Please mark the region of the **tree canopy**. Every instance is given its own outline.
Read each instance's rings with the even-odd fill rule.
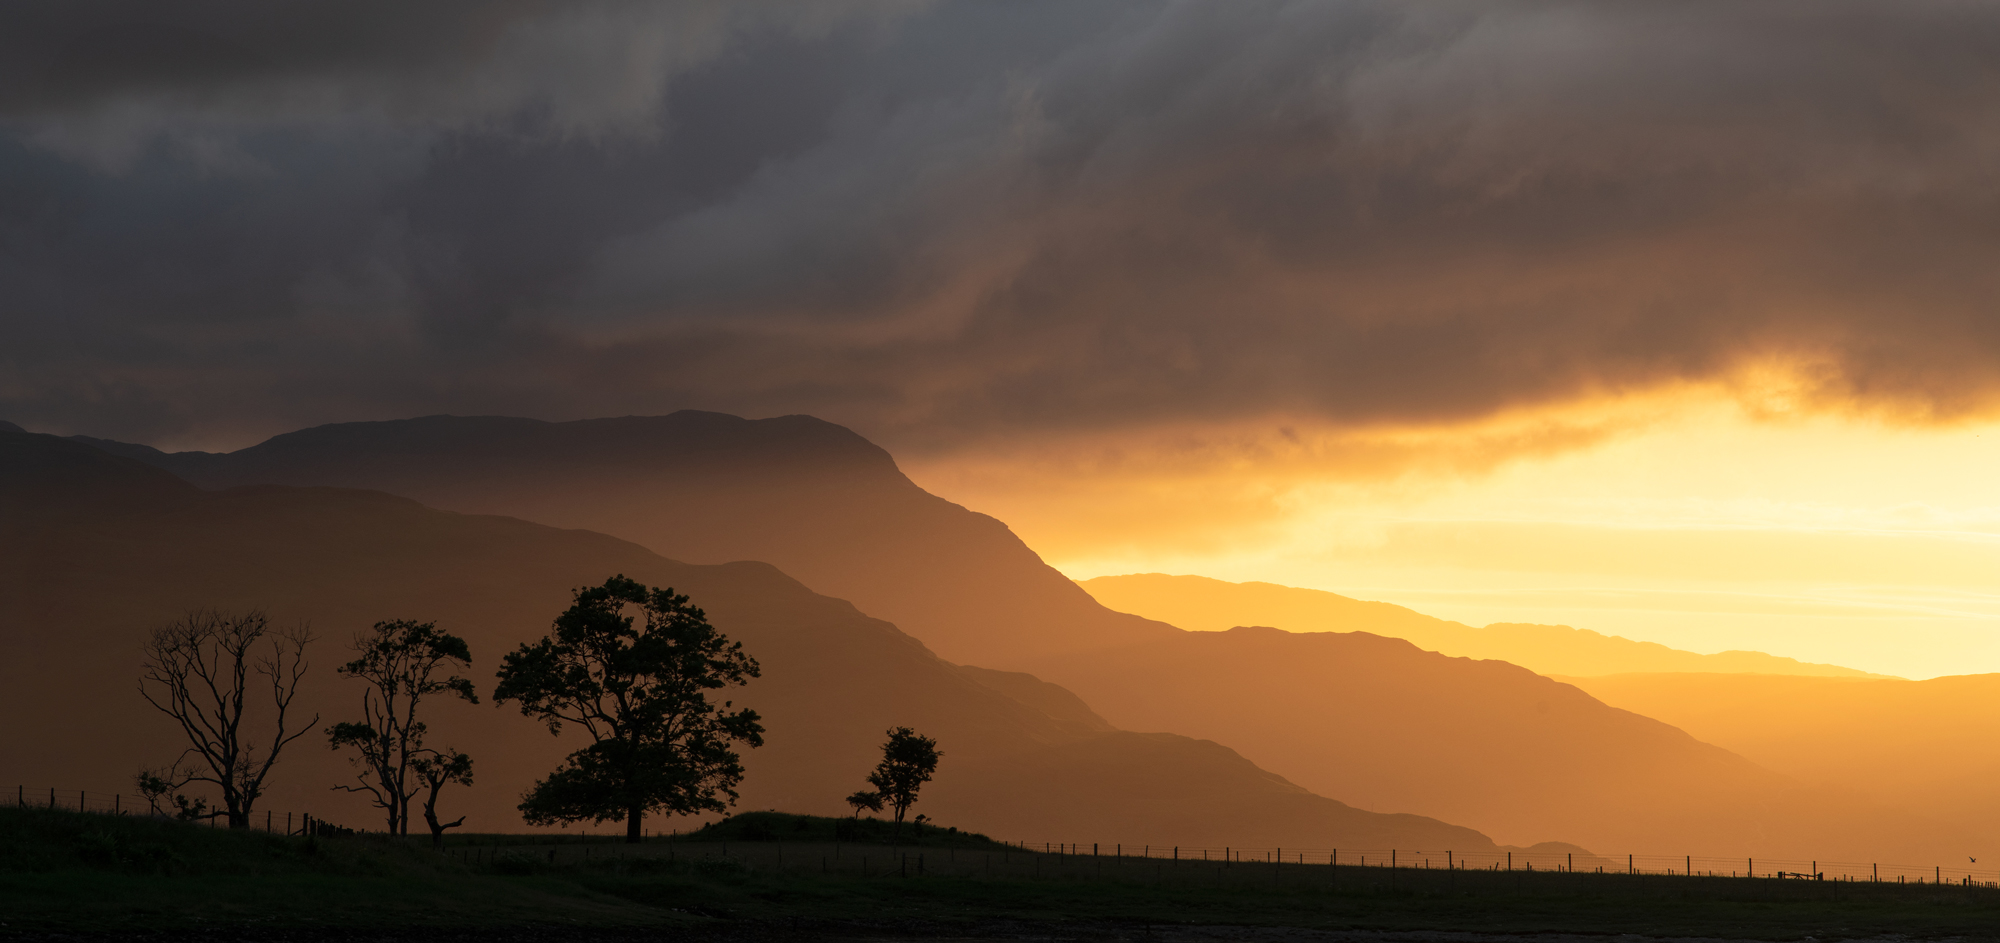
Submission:
[[[884,802],[893,809],[896,835],[900,834],[900,826],[908,809],[916,800],[922,784],[932,779],[942,754],[935,739],[919,735],[911,727],[892,727],[883,748],[883,757],[876,769],[867,776],[867,781],[875,788],[876,810]],[[847,801],[857,805],[856,800],[869,794],[858,793]]]
[[[433,695],[443,694],[478,703],[471,680],[454,675],[437,676],[452,664],[469,668],[471,657],[468,644],[460,637],[438,630],[434,623],[396,620],[376,623],[371,631],[357,634],[352,646],[358,658],[338,667],[339,674],[366,682],[361,699],[362,720],[342,722],[326,729],[331,747],[355,749],[358,785],[341,785],[334,788],[371,795],[375,805],[386,811],[388,834],[408,834],[410,801],[422,785],[414,774],[419,761],[444,759],[445,755],[424,745],[428,727],[419,717],[419,703]],[[430,806],[434,809],[440,782],[430,790]],[[469,782],[470,758],[465,758],[465,780]]]
[[[625,821],[628,841],[640,841],[644,816],[649,810],[681,815],[724,810],[735,801],[744,770],[734,745],[762,746],[763,729],[756,711],[710,700],[709,692],[746,684],[761,673],[758,663],[708,622],[705,613],[670,588],[652,588],[619,574],[599,586],[575,590],[573,604],[556,618],[550,634],[505,656],[493,700],[518,702],[522,714],[542,720],[553,735],[569,724],[582,727],[594,740],[529,790],[519,807],[530,824]]]
[[[882,795],[878,792],[863,790],[854,793],[846,798],[845,802],[854,808],[854,816],[857,820],[861,811],[880,812],[885,804]]]
[[[456,783],[467,786],[473,785],[472,759],[462,752],[448,748],[442,751],[428,750],[425,755],[411,761],[411,770],[420,784],[426,789],[423,814],[432,835],[434,847],[442,848],[443,833],[448,829],[462,826],[465,819],[463,815],[451,822],[443,822],[437,813],[438,796],[446,784]]]

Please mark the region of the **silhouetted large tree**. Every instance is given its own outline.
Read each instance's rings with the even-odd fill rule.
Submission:
[[[909,807],[915,802],[922,784],[932,779],[942,753],[937,751],[937,740],[919,735],[911,727],[897,727],[888,731],[888,738],[883,747],[883,759],[867,778],[881,801],[893,808],[895,827],[892,836],[899,837],[901,824]]]
[[[423,745],[428,726],[417,716],[422,700],[441,693],[478,703],[471,680],[456,676],[436,677],[451,664],[469,668],[470,650],[464,639],[437,629],[435,624],[400,620],[375,623],[371,632],[357,633],[352,646],[358,657],[337,669],[340,674],[366,682],[361,701],[362,720],[338,723],[326,730],[333,749],[354,748],[358,785],[340,785],[333,788],[371,795],[374,804],[386,811],[389,835],[409,833],[409,802],[421,785],[413,776],[417,761],[432,760],[434,765],[443,763],[446,756]],[[429,806],[434,807],[441,782],[432,785]],[[464,760],[469,782],[470,758]]]
[[[763,729],[756,711],[711,703],[707,693],[759,676],[759,664],[708,623],[704,612],[670,589],[651,588],[620,575],[600,586],[575,590],[574,604],[556,618],[551,635],[505,656],[494,701],[518,700],[523,713],[544,721],[554,735],[567,723],[582,726],[594,740],[527,793],[520,807],[528,823],[538,825],[580,821],[626,821],[628,842],[641,840],[643,816],[652,809],[678,815],[723,810],[735,802],[743,771],[734,743],[761,746]],[[643,627],[635,628],[634,615],[643,615]]]
[[[198,610],[155,630],[144,646],[140,693],[150,704],[176,721],[190,745],[164,772],[152,775],[164,793],[198,781],[216,786],[221,793],[222,810],[231,828],[248,828],[253,805],[262,794],[267,776],[285,745],[308,732],[319,719],[317,715],[295,732],[288,733],[288,712],[307,666],[303,653],[313,637],[303,625],[292,629],[273,629],[263,611],[234,614],[212,610]],[[248,707],[266,684],[273,711],[267,748],[258,730],[246,729]]]

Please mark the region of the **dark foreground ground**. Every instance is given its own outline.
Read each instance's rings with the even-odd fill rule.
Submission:
[[[133,939],[243,941],[609,941],[972,940],[1122,940],[1182,943],[1597,943],[1628,936],[1665,940],[2000,939],[2000,889],[1678,876],[1459,871],[1116,859],[1027,853],[967,836],[930,830],[920,845],[820,840],[818,821],[793,833],[743,816],[756,839],[657,842],[635,847],[511,836],[457,836],[441,855],[426,842],[366,836],[312,839],[218,830],[148,819],[0,808],[0,937],[40,940]]]

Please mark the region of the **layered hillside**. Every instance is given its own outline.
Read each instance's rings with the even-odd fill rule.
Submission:
[[[1114,725],[1171,730],[1228,744],[1252,760],[1304,786],[1374,810],[1410,810],[1473,824],[1505,843],[1555,831],[1594,850],[1840,858],[1878,856],[1929,861],[1963,833],[1917,814],[1899,812],[1839,786],[1811,788],[1658,720],[1606,705],[1581,689],[1503,662],[1446,657],[1403,641],[1362,633],[1292,633],[1266,627],[1240,627],[1090,654],[1050,658],[1033,671],[1076,692]]]
[[[1749,650],[1702,654],[1566,626],[1498,623],[1478,628],[1432,617],[1392,604],[1359,600],[1329,592],[1262,582],[1233,583],[1198,576],[1135,574],[1093,578],[1079,584],[1104,605],[1197,631],[1222,631],[1238,625],[1264,625],[1297,632],[1364,632],[1407,640],[1420,648],[1452,656],[1506,661],[1545,675],[1586,676],[1642,672],[1713,672],[1860,678],[1881,676],[1833,665],[1815,664]]]
[[[313,675],[298,707],[322,726],[350,715],[360,693],[330,671],[350,634],[384,618],[431,620],[469,640],[477,661],[473,676],[486,691],[501,653],[544,632],[573,589],[619,573],[688,593],[763,665],[763,677],[728,696],[764,714],[769,745],[748,754],[742,807],[836,814],[872,765],[885,728],[906,723],[940,739],[948,757],[919,810],[1007,838],[1145,843],[1492,848],[1483,835],[1427,818],[1372,814],[1308,792],[1210,741],[1113,730],[1068,693],[1033,678],[959,669],[889,624],[806,588],[766,563],[689,566],[604,535],[497,517],[443,512],[379,492],[261,485],[205,493],[141,464],[52,437],[0,432],[0,508],[45,508],[35,518],[13,520],[0,554],[0,710],[17,719],[6,735],[6,772],[16,782],[99,789],[128,788],[134,770],[174,759],[177,734],[135,694],[140,643],[149,629],[195,606],[264,607],[279,621],[309,620],[317,634]],[[505,707],[439,702],[433,737],[475,755],[477,785],[446,800],[474,828],[518,828],[518,794],[576,745]],[[349,779],[347,764],[315,733],[288,748],[265,806],[311,811],[363,826],[375,820],[360,801],[330,788]]]
[[[1257,630],[1191,633],[1107,609],[1042,562],[998,522],[928,495],[899,473],[885,453],[844,429],[806,417],[751,421],[703,412],[566,424],[448,417],[320,427],[222,456],[137,454],[216,486],[256,480],[380,487],[460,509],[509,513],[562,527],[600,526],[658,551],[700,560],[769,559],[821,591],[893,620],[945,656],[1002,671],[1024,671],[1067,688],[1115,726],[1209,738],[1301,787],[1374,808],[1458,820],[1512,844],[1559,837],[1597,850],[1811,857],[1887,854],[1926,860],[1958,836],[1915,815],[1876,808],[1853,794],[1814,792],[1652,720],[1613,707],[1516,666],[1447,656],[1374,635]]]
[[[440,417],[323,426],[284,435],[233,453],[162,453],[146,447],[84,438],[85,442],[159,466],[207,489],[258,483],[384,490],[444,510],[513,516],[559,527],[588,529],[633,541],[665,556],[697,563],[766,560],[822,593],[852,601],[865,612],[899,624],[950,661],[1001,666],[1020,652],[1066,651],[1170,636],[1171,627],[1105,608],[1042,560],[999,522],[929,494],[904,477],[887,452],[843,427],[802,415],[754,420],[687,410],[669,415],[553,423],[501,417]]]
[[[1917,681],[1704,674],[1634,674],[1566,679],[1607,703],[1655,716],[1803,782],[1847,789],[1884,804],[1920,803],[1941,818],[1965,824],[1967,856],[2000,855],[2000,849],[1976,840],[2000,831],[2000,809],[1995,809],[1993,785],[2000,773],[2000,719],[2000,674],[1950,676]]]

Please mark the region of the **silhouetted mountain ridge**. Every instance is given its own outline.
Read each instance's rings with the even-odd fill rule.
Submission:
[[[14,430],[0,430],[0,518],[20,526],[57,519],[82,520],[111,515],[176,507],[201,499],[201,490],[155,467],[52,436]]]
[[[1427,818],[1371,814],[1307,792],[1217,744],[1174,735],[1111,731],[1070,695],[1035,679],[966,669],[941,661],[920,642],[840,600],[818,595],[764,562],[699,566],[673,562],[618,538],[502,517],[438,511],[402,497],[358,489],[251,485],[204,493],[149,467],[54,437],[0,433],[6,468],[35,472],[0,476],[0,501],[32,506],[53,482],[74,480],[82,507],[124,509],[83,519],[51,517],[0,546],[0,638],[10,657],[0,664],[0,709],[37,722],[13,727],[6,757],[17,780],[120,788],[138,765],[171,760],[178,739],[133,691],[139,643],[148,629],[195,606],[264,607],[281,623],[310,617],[321,638],[312,656],[318,667],[298,706],[329,723],[350,713],[358,693],[331,673],[346,635],[384,617],[432,620],[469,640],[482,688],[503,652],[543,632],[575,588],[616,573],[686,592],[763,664],[764,677],[727,695],[765,715],[769,745],[747,753],[742,807],[836,814],[873,764],[884,728],[907,723],[944,741],[948,758],[919,810],[1002,837],[1115,841],[1492,848],[1477,832]],[[476,756],[478,787],[447,799],[479,828],[518,828],[513,805],[522,789],[574,745],[510,710],[445,701],[433,716],[435,736]],[[288,750],[266,808],[314,811],[365,826],[372,820],[358,799],[326,791],[350,772],[314,732]],[[162,481],[178,486],[177,500],[156,500]],[[1030,690],[1034,704],[1017,700],[1008,690]]]
[[[623,448],[601,441],[569,450],[559,464],[516,442],[484,466],[455,445],[434,463],[390,422],[319,433],[323,448],[297,448],[275,468],[295,482],[378,486],[393,471],[404,493],[433,505],[514,515],[552,525],[605,530],[672,556],[702,560],[769,559],[819,592],[852,600],[863,612],[891,618],[945,657],[1058,683],[1117,728],[1190,734],[1233,748],[1251,763],[1300,787],[1379,809],[1413,812],[1471,824],[1506,841],[1524,843],[1555,835],[1602,850],[1700,849],[1705,853],[1803,857],[1897,852],[1944,839],[1936,824],[1876,815],[1852,795],[1814,792],[1654,721],[1617,709],[1512,664],[1445,657],[1402,641],[1360,633],[1190,632],[1109,610],[1045,564],[999,522],[925,493],[889,467],[811,460],[812,450],[768,446],[760,455],[792,455],[755,476],[678,465],[664,470],[594,462]],[[677,415],[588,428],[680,441],[691,454],[714,454],[717,428],[745,440],[793,435],[826,424]],[[528,424],[528,442],[548,442],[564,424]]]
[[[232,453],[162,453],[142,447],[123,447],[121,454],[151,462],[208,489],[251,483],[360,487],[393,492],[445,510],[512,515],[559,527],[588,529],[636,541],[667,557],[702,562],[766,559],[814,588],[906,627],[949,660],[1005,667],[1004,659],[1023,650],[1062,651],[1166,637],[1173,627],[1107,609],[1038,557],[1000,522],[926,493],[903,475],[888,453],[844,427],[803,415],[751,420],[709,412],[683,411],[666,415],[555,423],[524,419],[437,416],[401,421],[334,424],[293,432]]]

